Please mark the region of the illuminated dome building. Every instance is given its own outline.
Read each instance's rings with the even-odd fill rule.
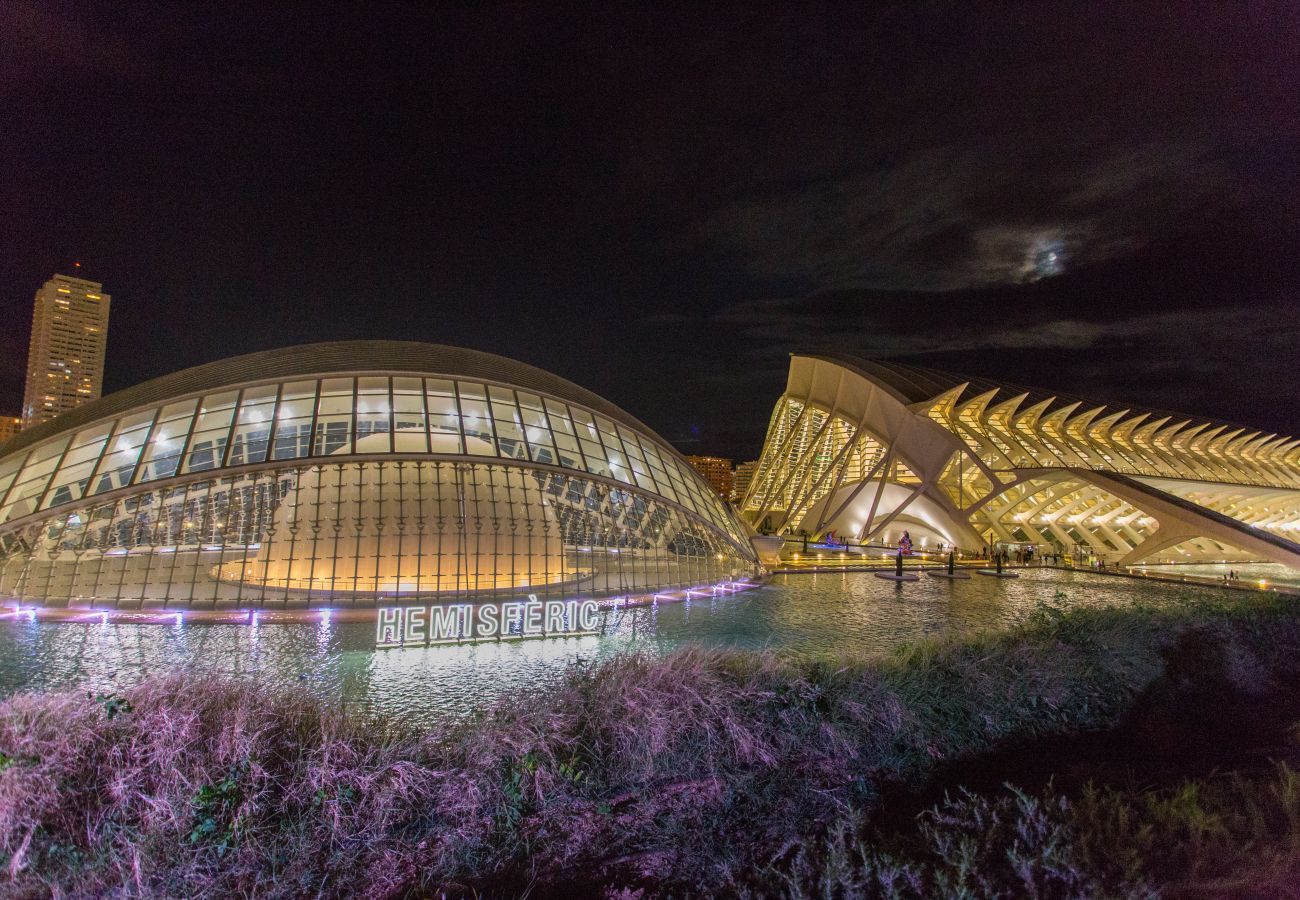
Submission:
[[[792,355],[786,390],[774,410],[760,463],[741,504],[742,515],[761,530],[782,534],[836,535],[864,541],[895,542],[906,528],[917,546],[941,544],[974,550],[993,544],[1029,544],[1047,552],[1081,555],[1117,564],[1219,560],[1267,560],[1300,569],[1300,439],[1183,415],[1114,406],[921,368],[834,355]]]
[[[682,457],[642,423],[603,399],[555,375],[498,356],[459,348],[405,342],[341,342],[254,353],[185,370],[113,394],[23,433],[0,449],[0,596],[25,602],[129,607],[254,607],[381,604],[506,598],[638,595],[752,576],[760,570],[745,527]]]

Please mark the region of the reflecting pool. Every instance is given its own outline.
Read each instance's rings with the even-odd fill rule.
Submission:
[[[112,690],[157,673],[188,666],[243,677],[301,683],[323,698],[388,714],[415,725],[458,716],[509,693],[553,678],[576,661],[594,661],[634,649],[659,655],[692,641],[711,646],[772,649],[797,655],[878,652],[922,636],[1011,626],[1044,602],[1072,606],[1118,605],[1224,595],[1220,588],[1160,583],[1077,572],[1029,569],[1018,579],[975,578],[955,582],[927,577],[901,586],[863,573],[778,575],[769,585],[748,592],[610,612],[604,635],[518,642],[376,650],[373,623],[338,622],[262,625],[194,624],[90,624],[14,619],[0,621],[0,693],[74,686],[90,690]]]

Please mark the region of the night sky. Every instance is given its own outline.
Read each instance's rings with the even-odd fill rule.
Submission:
[[[113,296],[106,391],[225,355],[310,341],[352,338],[410,339],[471,346],[535,363],[593,389],[649,423],[685,451],[755,457],[793,349],[835,349],[1300,433],[1300,4],[1039,3],[799,9],[607,4],[569,10],[478,5],[72,4],[11,0],[0,5],[0,405],[19,409],[34,289],[75,260]]]

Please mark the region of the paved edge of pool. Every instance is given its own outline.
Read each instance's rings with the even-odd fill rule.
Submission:
[[[1010,565],[1006,569],[1027,572],[1046,570],[1184,585],[1242,591],[1274,593],[1300,598],[1300,587],[1273,583],[1266,580],[1224,580],[1207,576],[1181,575],[1174,573],[1151,573],[1089,568],[1085,569],[1056,565]],[[844,566],[805,566],[780,568],[772,570],[773,575],[844,574],[856,573],[865,574],[878,571],[884,571],[892,567],[876,565]],[[938,565],[907,566],[909,572],[942,571],[947,567]],[[959,570],[970,572],[976,571],[980,566],[973,565],[959,566]]]

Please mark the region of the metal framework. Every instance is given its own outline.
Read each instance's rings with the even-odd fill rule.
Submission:
[[[1300,568],[1300,546],[1292,540],[1300,526],[1300,439],[1169,413],[1122,408],[910,366],[862,360],[847,356],[794,354],[785,392],[775,407],[757,471],[741,503],[742,516],[763,532],[820,536],[830,532],[860,540],[891,542],[906,528],[918,542],[976,549],[995,543],[1031,544],[1065,553],[1085,553],[1121,565],[1158,561],[1265,559]]]

